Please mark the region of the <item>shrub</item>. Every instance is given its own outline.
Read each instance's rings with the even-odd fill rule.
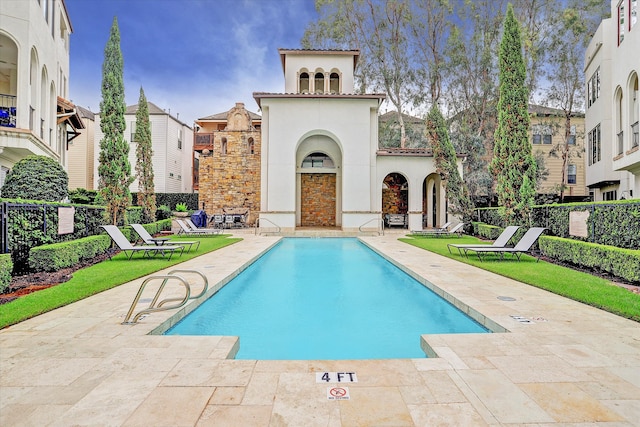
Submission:
[[[93,190],[87,190],[82,188],[78,188],[78,189],[70,191],[68,196],[71,203],[78,204],[94,205],[96,200],[97,195],[97,191]]]
[[[171,218],[172,214],[171,209],[166,205],[160,205],[156,211],[156,220],[162,220]]]
[[[640,250],[625,249],[616,247],[585,242],[564,238],[548,236],[541,236],[539,240],[539,247],[543,254],[557,260],[592,269],[609,273],[615,276],[631,282],[640,283]]]
[[[17,162],[7,176],[1,192],[3,198],[18,198],[49,201],[63,201],[68,195],[68,177],[67,173],[61,165],[49,157],[37,155],[31,155]]]
[[[187,212],[188,210],[186,203],[178,203],[175,208],[176,212]]]
[[[13,265],[12,260],[10,254],[0,254],[0,293],[6,292],[9,287],[11,280],[11,272],[13,269]]]
[[[32,248],[29,253],[29,266],[34,271],[55,271],[75,265],[82,261],[90,259],[98,255],[106,252],[111,246],[111,239],[105,235],[97,235],[66,242],[44,245]]]

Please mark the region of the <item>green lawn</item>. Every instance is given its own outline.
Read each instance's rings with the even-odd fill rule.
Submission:
[[[498,257],[493,255],[483,257],[484,261],[480,262],[471,252],[469,258],[459,255],[456,249],[451,255],[447,248],[447,243],[485,243],[476,238],[465,236],[461,238],[434,238],[416,236],[398,239],[401,241],[485,270],[526,283],[621,316],[640,322],[640,295],[635,294],[604,279],[585,273],[543,261],[536,262],[535,258],[523,254],[520,262],[506,255],[504,261],[500,261]]]
[[[0,305],[0,329],[46,312],[69,304],[106,290],[207,253],[240,241],[240,238],[233,238],[223,235],[199,237],[190,236],[184,237],[177,236],[171,239],[178,241],[182,238],[186,240],[200,240],[200,246],[198,250],[183,253],[180,257],[174,255],[170,261],[163,257],[142,258],[141,254],[134,254],[133,259],[128,260],[123,253],[119,253],[111,259],[74,272],[72,278],[64,283],[23,296],[6,304]]]

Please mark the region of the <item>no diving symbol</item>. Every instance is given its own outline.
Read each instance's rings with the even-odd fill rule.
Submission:
[[[327,396],[328,400],[348,400],[350,399],[349,392],[348,388],[344,387],[329,387],[331,388],[327,388]]]

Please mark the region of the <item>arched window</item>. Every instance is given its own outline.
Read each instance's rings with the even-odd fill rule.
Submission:
[[[299,92],[302,93],[309,93],[309,74],[306,72],[304,72],[300,74],[299,81]]]
[[[301,168],[335,168],[334,163],[332,159],[327,155],[323,153],[317,152],[312,153],[306,156],[302,163]]]
[[[316,72],[314,82],[314,91],[316,94],[320,94],[324,93],[324,74],[321,72]]]
[[[247,147],[249,155],[250,154],[255,154],[255,148],[254,139],[251,137],[250,137],[247,142]]]
[[[225,137],[223,137],[221,141],[221,155],[226,155],[227,153],[227,138]]]
[[[615,96],[616,101],[615,106],[615,121],[617,140],[617,150],[615,151],[616,155],[621,155],[624,151],[624,144],[623,111],[623,96],[622,91],[619,87]]]
[[[340,93],[339,74],[333,71],[330,75],[330,93],[332,94],[336,94]]]

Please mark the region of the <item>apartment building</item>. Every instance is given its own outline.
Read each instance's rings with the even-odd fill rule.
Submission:
[[[638,0],[611,0],[611,17],[602,21],[588,46],[585,56],[585,75],[587,96],[585,122],[587,136],[586,165],[586,182],[596,201],[640,198],[640,160],[639,131],[640,107],[638,77],[640,70],[640,22],[638,22]]]
[[[51,0],[0,0],[0,88],[0,187],[4,182],[6,175],[16,162],[30,155],[43,155],[54,159],[66,168],[67,164],[67,146],[79,133],[83,126],[74,105],[68,100],[69,76],[69,45],[72,26],[64,2]]]
[[[192,193],[193,145],[193,129],[169,113],[152,103],[148,102],[151,131],[153,155],[154,189],[156,193]],[[133,176],[135,174],[136,154],[136,145],[134,138],[138,105],[127,106],[125,114],[126,127],[124,138],[130,144],[129,159]],[[94,189],[98,188],[99,145],[103,135],[100,126],[100,114],[95,113],[95,124],[93,180]],[[136,178],[130,186],[130,192],[138,192],[138,181]]]
[[[574,197],[589,196],[589,190],[586,186],[585,175],[585,155],[584,151],[585,131],[585,121],[583,113],[573,113],[570,122],[570,131],[567,139],[565,129],[566,121],[564,111],[558,109],[537,105],[529,105],[532,153],[541,155],[548,173],[547,177],[539,184],[538,193],[545,194],[560,194],[560,188],[564,186],[564,197]]]

